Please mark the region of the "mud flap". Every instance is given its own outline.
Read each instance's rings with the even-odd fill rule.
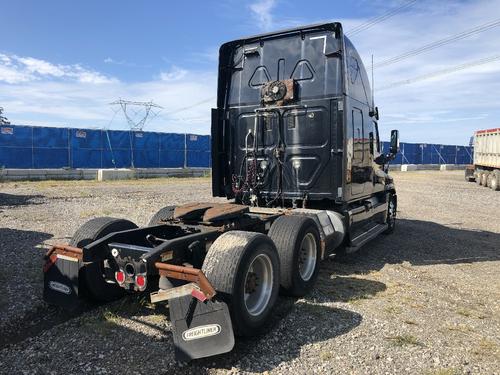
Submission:
[[[81,301],[79,298],[79,274],[82,264],[81,260],[61,255],[52,255],[47,261],[44,267],[44,285],[43,298],[47,303],[60,306],[69,311],[74,311],[81,307]]]
[[[218,301],[209,301],[201,302],[190,295],[174,298],[169,300],[170,319],[173,325],[173,334],[176,359],[180,361],[184,361],[211,356],[224,353],[231,351],[234,346],[234,335],[232,325],[228,308],[226,303]]]

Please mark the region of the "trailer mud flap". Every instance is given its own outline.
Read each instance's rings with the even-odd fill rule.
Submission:
[[[82,262],[78,259],[61,255],[53,254],[44,266],[44,285],[43,298],[47,303],[63,307],[65,309],[71,311],[77,310],[81,305],[81,301],[79,298],[79,274]]]
[[[230,316],[227,305],[223,302],[217,301],[208,301],[202,302],[189,295],[169,300],[170,318],[173,325],[173,334],[176,358],[181,361],[188,361],[194,359],[206,357],[224,353],[231,351],[234,346],[234,335]]]

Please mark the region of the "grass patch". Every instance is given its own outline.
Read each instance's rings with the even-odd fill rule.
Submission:
[[[399,335],[387,337],[386,339],[390,341],[395,346],[402,347],[410,345],[413,346],[424,346],[416,337],[408,334],[403,334],[405,335]]]
[[[474,332],[474,329],[470,326],[462,324],[458,324],[458,325],[449,326],[445,327],[450,331],[454,331],[463,333],[467,333]]]
[[[92,194],[88,192],[84,191],[79,191],[78,193],[79,197],[84,198],[91,198],[92,196]]]
[[[406,319],[408,320],[405,320],[402,322],[408,325],[418,325],[418,323],[412,320]]]
[[[120,322],[121,318],[113,312],[109,310],[105,310],[102,314],[102,318],[101,319],[106,322],[113,323],[115,324]]]
[[[400,314],[402,312],[400,307],[398,306],[391,305],[384,307],[384,311],[390,314],[395,314],[393,315]]]
[[[471,352],[474,354],[480,356],[494,355],[498,358],[500,358],[500,348],[497,343],[492,340],[486,338],[482,338],[479,342],[478,346]]]
[[[82,211],[80,213],[80,218],[97,217],[104,216],[108,216],[112,215],[112,211],[107,209],[102,209],[104,210]]]
[[[179,176],[152,178],[148,178],[121,180],[109,180],[100,182],[96,180],[54,180],[32,181],[26,181],[16,182],[16,185],[23,186],[32,186],[40,188],[45,188],[68,187],[76,186],[79,188],[89,187],[91,188],[98,185],[125,185],[130,184],[135,186],[140,185],[151,185],[161,183],[175,184],[181,182],[210,182],[210,173],[202,177],[187,177]]]
[[[472,315],[472,311],[464,308],[460,308],[462,309],[459,309],[455,312],[458,314],[465,317],[471,317]]]
[[[167,320],[165,316],[166,315],[159,314],[155,314],[153,315],[149,315],[147,319],[150,323],[154,324],[159,325],[163,323]]]
[[[358,304],[364,300],[371,299],[373,296],[370,294],[361,294],[353,296],[349,298],[348,298],[346,302],[349,303],[354,304]]]
[[[424,374],[428,375],[458,375],[462,373],[461,371],[455,368],[444,368],[442,369],[438,369],[429,371]]]
[[[323,361],[329,361],[333,358],[333,354],[331,352],[325,351],[321,351],[320,354],[320,359]]]

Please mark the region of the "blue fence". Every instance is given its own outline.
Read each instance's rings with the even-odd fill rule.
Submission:
[[[400,152],[390,164],[473,164],[473,148],[468,146],[433,144],[400,143]],[[389,150],[390,144],[389,142],[383,142],[383,149],[386,154]]]
[[[0,127],[0,167],[9,168],[151,168],[211,167],[210,136],[206,135],[127,131],[40,127],[9,125]],[[472,148],[467,146],[401,143],[401,151],[392,164],[472,164]],[[388,152],[389,142],[383,142],[384,152]]]
[[[131,167],[142,168],[194,168],[201,167],[206,168],[211,166],[210,151],[210,136],[204,135],[149,132],[60,128],[9,125],[0,127],[0,167],[9,168],[127,168]]]

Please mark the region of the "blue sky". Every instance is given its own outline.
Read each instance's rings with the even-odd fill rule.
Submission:
[[[0,103],[11,123],[55,126],[128,128],[119,113],[116,117],[109,103],[119,98],[134,100],[153,100],[164,108],[158,116],[146,125],[146,130],[209,133],[210,109],[215,103],[218,46],[223,42],[240,37],[292,26],[322,21],[341,21],[347,31],[371,18],[396,8],[408,1],[307,1],[265,0],[174,1],[20,1],[3,1],[1,6],[2,24],[0,35]],[[380,107],[382,136],[386,139],[391,128],[400,128],[402,141],[466,144],[475,129],[499,126],[500,59],[490,63],[376,92],[376,104]],[[354,43],[368,66],[373,53],[376,62],[499,18],[500,0],[480,1],[441,1],[420,0],[400,13],[352,37]],[[385,67],[375,69],[376,87],[381,87],[500,53],[500,26]]]

